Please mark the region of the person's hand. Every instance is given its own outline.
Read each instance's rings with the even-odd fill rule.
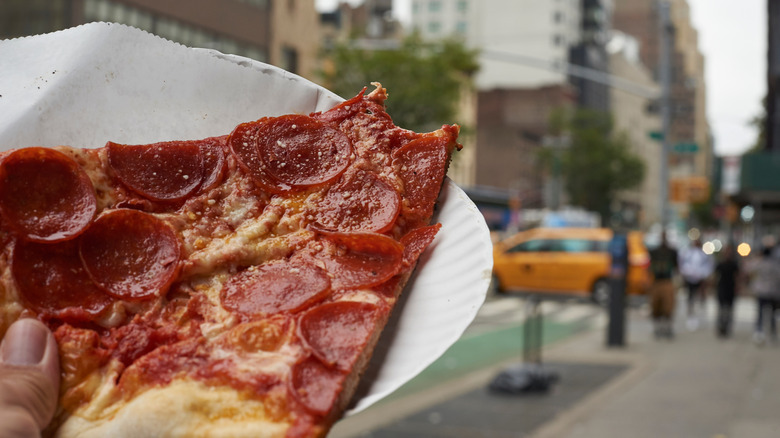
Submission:
[[[58,396],[60,375],[58,354],[56,341],[47,327],[42,323],[33,319],[21,319],[10,326],[0,346],[0,438],[23,437],[39,437],[41,431],[51,420],[55,410]]]

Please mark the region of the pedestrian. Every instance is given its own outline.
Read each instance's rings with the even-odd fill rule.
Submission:
[[[772,256],[772,247],[764,247],[759,258],[750,265],[750,288],[756,299],[757,310],[754,337],[754,342],[760,346],[766,341],[765,324],[769,319],[769,334],[773,342],[777,342],[777,332],[775,315],[780,299],[780,262]]]
[[[673,316],[675,305],[675,293],[674,278],[678,264],[678,253],[669,246],[665,233],[662,231],[660,246],[650,251],[650,272],[653,277],[650,293],[651,303],[651,315],[654,326],[654,333],[657,338],[673,338]]]
[[[731,335],[733,316],[733,308],[735,299],[737,292],[737,283],[740,273],[740,266],[734,249],[730,244],[721,252],[722,258],[715,267],[716,281],[716,287],[718,307],[716,329],[716,335],[720,338],[726,338]]]
[[[684,282],[687,292],[687,320],[686,325],[688,329],[692,331],[698,328],[699,323],[695,313],[695,303],[698,299],[704,308],[705,297],[706,299],[705,283],[713,273],[714,269],[714,262],[711,256],[705,253],[702,248],[702,241],[698,238],[691,241],[690,245],[680,251],[678,257],[679,272]]]

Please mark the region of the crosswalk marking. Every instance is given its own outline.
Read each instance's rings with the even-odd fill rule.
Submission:
[[[504,313],[512,311],[518,311],[522,310],[524,303],[518,299],[501,299],[487,302],[482,306],[478,313],[478,318],[483,317],[487,318]]]
[[[521,324],[525,321],[529,309],[527,300],[515,297],[488,300],[479,311],[474,321],[468,329],[468,333],[475,334],[503,327],[513,326]],[[573,323],[603,312],[603,309],[589,303],[542,300],[539,306],[545,321],[564,324]]]
[[[488,300],[482,307],[466,332],[470,335],[477,335],[487,332],[520,325],[526,320],[528,309],[526,300],[519,297],[501,297]],[[589,303],[578,301],[565,301],[543,300],[539,305],[546,323],[575,324],[581,321],[588,321],[594,329],[604,328],[609,321],[607,309]],[[756,306],[755,299],[751,297],[741,297],[736,300],[733,317],[735,323],[746,324],[753,324],[756,317]],[[718,307],[715,298],[710,296],[702,309],[697,302],[696,314],[702,329],[716,320]],[[642,322],[651,323],[649,303],[640,301],[627,310],[627,323]],[[682,331],[685,327],[687,316],[687,302],[685,294],[679,293],[674,318]]]
[[[594,315],[594,306],[590,305],[587,306],[583,305],[578,305],[576,306],[568,306],[555,316],[554,319],[556,322],[563,323],[569,323],[580,320],[587,317]]]

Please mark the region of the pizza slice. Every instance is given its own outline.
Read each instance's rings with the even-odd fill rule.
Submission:
[[[322,437],[347,406],[381,332],[422,251],[432,242],[440,226],[430,222],[452,152],[460,147],[455,124],[424,135],[396,127],[385,110],[386,92],[379,84],[373,92],[357,96],[325,112],[264,118],[237,126],[229,135],[194,141],[170,141],[139,146],[110,143],[99,149],[29,147],[5,152],[0,163],[0,335],[19,317],[36,317],[53,329],[61,351],[62,383],[59,407],[47,434],[62,437],[214,436],[237,437]]]

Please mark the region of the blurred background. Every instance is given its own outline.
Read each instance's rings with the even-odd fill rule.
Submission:
[[[773,130],[775,90],[768,27],[773,5],[754,0],[741,3],[701,0],[485,0],[315,0],[4,0],[0,5],[0,39],[50,32],[92,21],[122,22],[188,46],[209,48],[274,64],[324,86],[347,98],[372,81],[381,81],[391,92],[389,111],[399,125],[412,129],[435,129],[443,123],[460,123],[466,148],[457,155],[449,175],[473,197],[493,230],[504,233],[549,224],[618,227],[645,231],[651,247],[665,226],[674,240],[695,227],[720,249],[729,239],[754,245],[773,231],[780,216],[780,186],[770,178],[777,164],[767,159],[778,146]]]
[[[448,175],[466,191],[483,214],[497,244],[493,289],[476,320],[458,343],[430,368],[380,405],[339,423],[331,436],[414,437],[656,437],[763,437],[780,435],[780,388],[777,383],[778,349],[756,349],[751,340],[755,312],[747,276],[734,309],[734,336],[730,343],[714,337],[715,298],[716,273],[706,280],[701,308],[690,312],[681,281],[677,316],[680,333],[673,344],[654,341],[647,303],[649,251],[658,246],[664,231],[675,248],[694,244],[715,260],[722,259],[727,248],[735,248],[746,267],[762,247],[774,247],[780,230],[780,32],[780,3],[769,0],[316,0],[1,0],[0,39],[47,33],[97,20],[131,25],[187,46],[208,48],[276,65],[349,98],[376,80],[389,89],[388,111],[398,125],[415,130],[433,130],[445,123],[461,124],[464,149],[455,156]],[[561,381],[543,396],[512,398],[487,390],[492,375],[515,361],[541,368],[541,345]],[[615,232],[628,235],[627,318],[620,321],[620,342],[604,342],[604,330],[614,329],[614,309],[606,311],[615,265],[608,248]]]

